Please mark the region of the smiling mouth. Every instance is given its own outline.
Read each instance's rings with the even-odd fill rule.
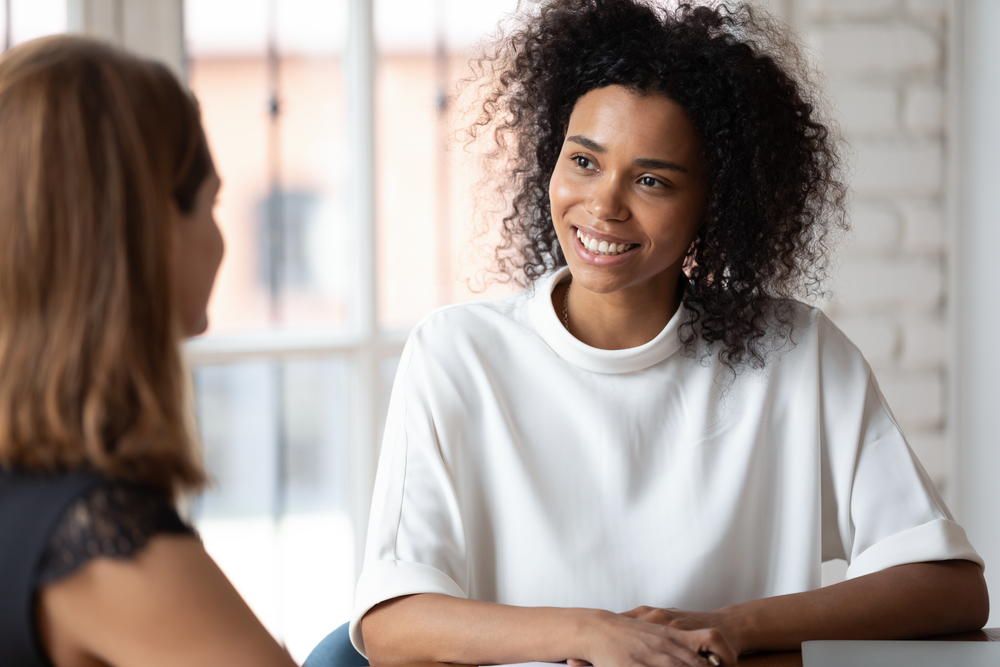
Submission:
[[[626,243],[618,244],[596,239],[588,236],[578,228],[576,231],[577,236],[584,248],[593,253],[599,255],[618,255],[638,246],[638,244]]]

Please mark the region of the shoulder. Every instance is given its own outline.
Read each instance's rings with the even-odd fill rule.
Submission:
[[[520,292],[504,297],[441,307],[428,314],[412,329],[408,344],[428,349],[454,350],[455,346],[474,341],[497,343],[511,337],[516,337],[532,331],[527,308],[532,292]]]
[[[796,302],[798,317],[796,328],[792,333],[793,341],[798,344],[805,343],[808,349],[814,352],[819,362],[825,365],[855,366],[866,375],[870,372],[870,368],[861,351],[824,311],[818,308]],[[797,331],[802,340],[796,340]]]
[[[175,535],[158,534],[134,558],[94,558],[76,572],[38,591],[38,621],[47,653],[68,663],[82,662],[82,657],[98,655],[110,664],[175,665],[201,665],[236,664],[251,666],[293,665],[290,659],[269,635],[197,540]]]
[[[840,388],[854,390],[867,386],[871,376],[871,367],[859,349],[825,312],[814,306],[790,300],[783,303],[780,316],[786,325],[783,332],[778,324],[774,327],[776,341],[768,360],[769,375],[774,379],[793,381],[797,384],[804,382],[824,391],[840,392]]]
[[[774,342],[773,346],[777,361],[797,351],[801,354],[831,354],[862,358],[861,352],[825,312],[818,307],[793,300],[785,300],[776,304],[772,322],[769,327]]]

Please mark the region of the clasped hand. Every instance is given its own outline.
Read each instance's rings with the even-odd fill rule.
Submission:
[[[723,620],[716,612],[693,612],[677,609],[663,609],[644,606],[619,614],[601,611],[588,643],[590,650],[586,659],[571,659],[566,662],[572,667],[581,667],[590,663],[602,667],[704,667],[710,664],[704,652],[714,653],[726,667],[735,666],[738,653],[725,634]]]

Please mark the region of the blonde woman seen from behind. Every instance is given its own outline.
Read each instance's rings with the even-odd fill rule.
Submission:
[[[206,479],[191,426],[180,341],[207,328],[206,305],[223,252],[223,242],[212,213],[219,186],[194,99],[163,66],[81,38],[55,37],[24,44],[0,58],[0,250],[0,653],[4,664],[40,666],[293,665],[292,660],[266,631],[173,508],[177,493],[199,490]]]

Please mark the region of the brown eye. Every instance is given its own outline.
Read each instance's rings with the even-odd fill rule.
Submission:
[[[585,157],[581,156],[575,156],[571,159],[573,159],[577,166],[584,169],[590,169],[593,167],[593,163]]]

